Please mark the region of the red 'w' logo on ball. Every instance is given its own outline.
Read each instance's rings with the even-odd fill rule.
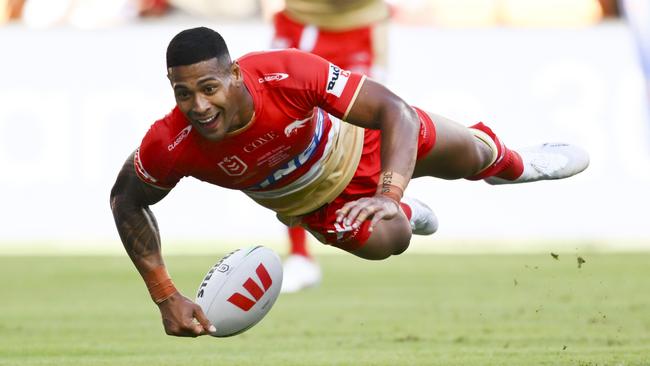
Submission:
[[[261,262],[256,269],[256,273],[263,286],[263,290],[250,276],[244,283],[243,286],[254,299],[254,301],[238,292],[229,297],[227,301],[238,307],[244,311],[249,311],[272,285],[272,280],[268,272]]]

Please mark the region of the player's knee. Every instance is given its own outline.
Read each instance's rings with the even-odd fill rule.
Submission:
[[[396,242],[394,246],[392,255],[399,255],[406,251],[408,248],[410,244],[410,235],[408,239],[402,242]]]
[[[454,173],[453,179],[460,179],[476,175],[479,172],[484,169],[490,159],[489,152],[484,151],[482,147],[476,144],[468,144],[461,153],[455,155],[456,157],[454,165],[455,169],[453,169]]]
[[[398,241],[393,241],[386,246],[383,250],[376,252],[376,260],[383,260],[395,255],[399,255],[406,251],[410,243],[410,240],[403,240]]]
[[[389,236],[389,240],[391,251],[390,255],[397,255],[401,254],[406,251],[409,246],[412,235],[411,227],[408,219],[404,218],[404,220],[399,220],[399,224],[393,227],[391,231],[395,234]]]
[[[475,157],[473,160],[473,165],[471,168],[472,171],[466,176],[471,176],[477,174],[488,166],[492,162],[493,158],[493,151],[488,148],[485,144],[481,143],[477,143],[474,147],[473,152]]]
[[[377,227],[370,238],[362,247],[350,252],[364,259],[375,260],[381,260],[386,259],[394,255],[398,255],[404,252],[409,247],[411,236],[411,229],[407,220],[403,220],[407,223],[404,225],[396,225]]]
[[[372,245],[372,243],[361,248],[350,252],[359,257],[369,260],[383,260],[388,258],[394,255],[398,255],[404,252],[408,248],[409,242],[398,242],[386,243],[386,245]]]

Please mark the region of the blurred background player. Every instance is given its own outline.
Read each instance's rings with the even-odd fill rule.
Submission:
[[[383,0],[266,0],[262,2],[263,10],[267,17],[271,17],[274,29],[272,48],[295,48],[316,54],[345,69],[364,74],[383,81],[387,63],[387,51],[389,8]],[[303,228],[297,226],[288,228],[290,246],[289,254],[284,263],[284,277],[281,292],[292,293],[319,284],[322,278],[320,267],[308,250],[306,233]]]

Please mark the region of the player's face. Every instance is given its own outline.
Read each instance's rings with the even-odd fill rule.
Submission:
[[[168,77],[173,88],[177,105],[183,114],[188,118],[194,129],[207,139],[214,141],[222,140],[228,132],[234,131],[247,123],[252,115],[252,108],[247,101],[249,95],[243,83],[243,79],[239,68],[237,64],[224,65],[215,58],[190,65],[173,67],[169,69]]]

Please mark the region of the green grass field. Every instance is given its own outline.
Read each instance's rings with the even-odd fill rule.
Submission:
[[[557,260],[546,254],[522,255],[405,255],[383,262],[368,262],[346,255],[327,255],[319,257],[326,273],[322,287],[298,294],[281,296],[267,317],[248,332],[232,338],[174,338],[165,335],[159,320],[159,314],[127,257],[0,257],[0,365],[400,365],[650,365],[650,254],[580,254],[587,261],[578,269],[576,254],[561,253]],[[199,257],[171,256],[166,260],[178,287],[192,299],[202,277],[219,255]]]

